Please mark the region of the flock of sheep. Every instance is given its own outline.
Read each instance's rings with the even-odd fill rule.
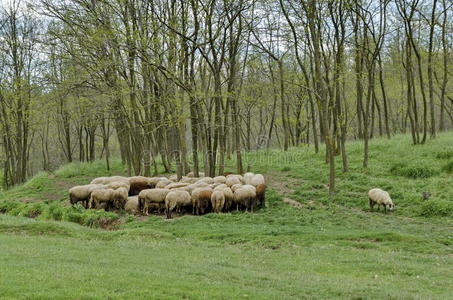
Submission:
[[[141,213],[148,215],[150,211],[159,212],[165,211],[167,218],[172,218],[172,212],[190,211],[194,214],[204,214],[212,211],[218,213],[226,211],[243,209],[252,212],[258,207],[265,207],[265,193],[266,187],[264,178],[262,174],[247,173],[243,175],[224,173],[225,176],[207,177],[200,171],[200,177],[196,177],[192,172],[178,180],[176,175],[169,177],[148,177],[138,176],[130,177],[116,176],[95,178],[90,184],[72,187],[69,191],[70,204],[82,202],[86,208],[103,209],[107,210],[122,209],[134,214]]]

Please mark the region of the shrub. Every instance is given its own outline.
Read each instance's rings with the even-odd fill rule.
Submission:
[[[19,214],[19,216],[22,216],[31,218],[35,218],[39,216],[44,210],[45,209],[45,205],[41,202],[34,202],[27,205],[25,205],[25,206]]]
[[[453,151],[441,151],[443,152],[438,152],[436,156],[436,158],[441,159],[448,159],[453,158]]]
[[[422,204],[419,214],[421,216],[429,217],[436,216],[446,216],[450,217],[453,216],[453,202],[444,200],[429,200]]]
[[[442,170],[448,173],[453,173],[453,161],[448,162],[450,163],[445,164],[442,168]]]
[[[413,179],[422,178],[428,178],[435,175],[436,173],[432,168],[424,166],[407,166],[406,164],[402,163],[397,163],[391,167],[390,171],[393,175],[402,176]]]
[[[53,203],[49,203],[41,215],[40,218],[48,220],[54,220],[59,221],[63,219],[64,212],[64,208],[60,203],[52,202]]]

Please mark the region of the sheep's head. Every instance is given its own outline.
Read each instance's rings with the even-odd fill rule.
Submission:
[[[391,200],[390,200],[388,204],[386,205],[389,210],[393,210],[395,206]]]

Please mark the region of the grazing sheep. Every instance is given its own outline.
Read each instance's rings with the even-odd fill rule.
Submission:
[[[234,185],[230,187],[233,192],[237,189],[243,186],[240,182],[239,184],[234,184]]]
[[[202,183],[213,184],[214,182],[213,178],[209,177],[202,177],[204,178],[200,178],[196,183]]]
[[[217,176],[213,178],[214,183],[223,184],[225,184],[226,180],[226,177],[224,176]]]
[[[127,182],[128,184],[128,180],[126,177],[120,176],[112,176],[110,177],[100,177],[96,178],[91,181],[91,184],[102,184],[106,185],[113,182]]]
[[[204,187],[206,188],[197,188],[192,191],[191,196],[193,214],[197,214],[197,215],[206,213],[209,208],[209,206],[211,202],[212,188],[208,188]]]
[[[89,208],[93,208],[98,209],[103,208],[107,210],[108,210],[114,207],[116,202],[118,198],[122,198],[124,195],[126,198],[126,202],[127,200],[127,192],[125,188],[121,188],[117,190],[109,189],[100,189],[94,190],[91,194],[89,202]],[[126,195],[122,194],[126,191]]]
[[[115,192],[115,196],[113,200],[113,205],[115,209],[124,209],[125,205],[128,200],[128,190],[124,187],[119,187],[118,189],[114,190]]]
[[[107,188],[115,190],[122,187],[126,189],[129,193],[130,187],[130,185],[129,184],[124,182],[125,181],[116,181],[114,182],[108,183],[106,186]]]
[[[381,204],[384,208],[384,212],[386,213],[388,208],[393,211],[394,205],[391,198],[390,197],[389,193],[381,189],[377,188],[372,188],[374,189],[369,190],[368,194],[369,202],[371,210],[373,210],[375,204],[379,205],[378,206],[378,211]]]
[[[251,172],[246,172],[248,173],[245,173],[243,177],[244,179],[244,183],[247,184],[251,184],[252,180],[252,179],[255,175],[255,174]]]
[[[191,184],[196,182],[197,180],[198,182],[198,178],[193,178],[185,176],[183,176],[179,182],[182,183],[187,183]]]
[[[138,198],[138,196],[130,196],[132,197],[128,197],[128,199],[124,207],[125,211],[131,214],[136,214],[140,212],[140,208]]]
[[[230,175],[226,177],[226,182],[225,182],[227,186],[231,187],[236,184],[242,184],[241,177],[240,179],[239,175]]]
[[[255,174],[251,179],[249,184],[250,184],[256,187],[257,185],[261,184],[265,184],[265,180],[263,175],[261,174]]]
[[[168,185],[172,183],[173,183],[173,182],[166,178],[159,180],[155,187],[156,188],[164,188]]]
[[[190,194],[186,191],[171,191],[166,195],[165,200],[166,213],[167,219],[171,219],[172,217],[172,212],[176,207],[176,210],[180,210],[182,207],[191,205],[191,198]]]
[[[188,183],[174,182],[176,183],[172,183],[166,186],[165,188],[172,189],[184,187],[186,187],[190,184]]]
[[[195,178],[194,173],[195,172],[190,172],[185,176]],[[199,177],[204,177],[205,175],[205,173],[203,172],[198,172]]]
[[[250,185],[244,185],[244,186],[238,189],[234,192],[234,203],[236,203],[236,209],[239,210],[239,205],[245,206],[247,212],[248,211],[249,211],[253,213],[256,202],[256,191],[254,187],[250,188]]]
[[[173,182],[178,182],[178,176],[177,175],[173,175],[168,178],[168,179]]]
[[[225,203],[225,196],[223,191],[221,190],[215,190],[211,195],[211,200],[212,208],[213,212],[218,213],[220,213],[224,207]]]
[[[223,190],[224,196],[225,196],[225,200],[224,209],[227,211],[231,210],[231,209],[233,205],[234,200],[234,196],[233,192],[229,187],[225,187]]]
[[[194,183],[196,184],[191,184],[186,187],[189,189],[189,193],[192,193],[193,190],[197,188],[210,188],[210,186],[206,183]]]
[[[147,178],[148,180],[148,184],[150,187],[148,188],[155,188],[158,182],[163,179],[167,179],[164,177],[151,177]]]
[[[139,194],[138,198],[140,207],[142,208],[143,214],[149,215],[149,207],[153,206],[152,203],[156,203],[159,204],[159,211],[160,213],[160,208],[162,208],[165,202],[165,199],[166,195],[171,191],[168,189],[157,188],[155,189],[150,189],[142,190]]]
[[[224,190],[222,189],[229,187],[225,184],[220,184],[214,187],[214,191],[219,190]]]
[[[151,183],[149,178],[141,176],[135,176],[128,178],[128,181],[130,186],[129,195],[132,196],[137,195],[143,190],[148,189],[153,187],[153,184]]]
[[[257,206],[260,207],[265,207],[265,195],[266,185],[264,184],[258,184],[256,187],[256,194]]]
[[[106,187],[105,185],[101,184],[89,184],[87,185],[75,186],[70,189],[69,192],[70,204],[74,204],[78,202],[83,202],[84,207],[88,209],[88,204],[91,194],[94,190],[101,189],[105,189]]]

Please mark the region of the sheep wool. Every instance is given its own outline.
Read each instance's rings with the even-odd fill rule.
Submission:
[[[225,196],[223,191],[221,190],[216,190],[212,193],[211,198],[211,203],[213,212],[218,213],[219,213],[223,210],[225,203]]]
[[[165,204],[167,219],[168,219],[172,218],[172,211],[176,209],[179,210],[183,207],[191,205],[191,197],[189,193],[185,191],[170,191],[166,196],[165,200]]]
[[[381,204],[384,208],[384,212],[386,213],[387,212],[387,208],[391,210],[393,210],[394,206],[393,202],[388,192],[378,188],[374,188],[370,190],[369,190],[368,194],[369,202],[371,210],[373,210],[375,204],[378,204],[378,210]]]

